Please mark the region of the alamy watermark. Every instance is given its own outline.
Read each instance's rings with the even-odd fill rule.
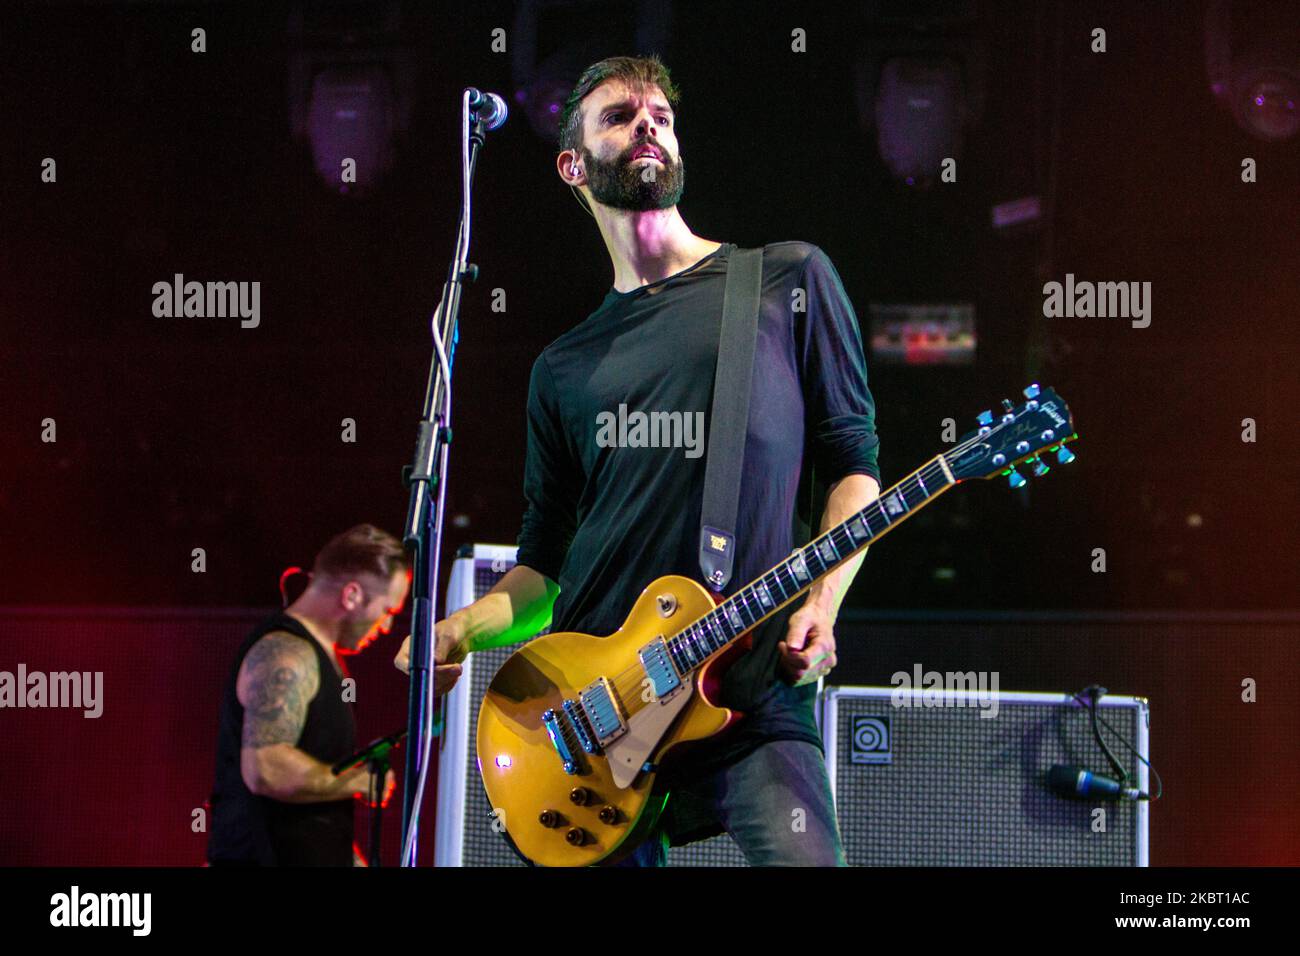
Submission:
[[[154,295],[153,316],[161,318],[176,318],[187,317],[210,318],[241,317],[241,328],[256,328],[260,323],[260,281],[214,282],[185,281],[183,274],[177,273],[171,283],[161,281],[154,284],[152,290]]]
[[[103,683],[103,672],[56,672],[28,671],[24,663],[18,663],[16,673],[0,670],[0,708],[62,708],[83,709],[84,718],[98,719],[103,713],[102,687]]]
[[[1067,273],[1065,284],[1053,280],[1043,285],[1043,315],[1048,318],[1071,317],[1092,318],[1122,317],[1132,319],[1131,325],[1135,328],[1147,328],[1151,321],[1151,282],[1107,282],[1075,281],[1073,273]]]
[[[596,443],[601,448],[683,448],[685,457],[689,459],[699,458],[703,451],[704,415],[703,411],[689,412],[657,412],[629,411],[625,403],[620,403],[617,413],[607,411],[598,413],[596,417],[597,430]]]
[[[74,884],[68,893],[56,893],[51,898],[50,926],[64,928],[91,927],[130,927],[134,936],[148,936],[151,931],[151,912],[152,894],[148,892],[99,893],[83,892]]]
[[[967,707],[981,709],[980,718],[996,718],[999,708],[998,696],[999,673],[983,671],[952,672],[922,671],[922,664],[916,663],[911,674],[903,671],[896,672],[890,677],[895,689],[891,695],[892,705],[896,708]]]

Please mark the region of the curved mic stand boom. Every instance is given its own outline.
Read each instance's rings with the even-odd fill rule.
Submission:
[[[403,542],[414,553],[408,718],[408,741],[403,782],[401,866],[415,866],[419,815],[429,763],[432,736],[433,684],[431,672],[440,546],[442,534],[448,452],[450,442],[451,372],[457,335],[457,323],[462,282],[476,280],[478,268],[467,261],[470,236],[472,179],[477,157],[488,130],[500,125],[506,116],[502,99],[470,88],[462,95],[462,203],[455,248],[439,304],[430,323],[434,346],[413,462],[403,470],[403,479],[411,491]]]

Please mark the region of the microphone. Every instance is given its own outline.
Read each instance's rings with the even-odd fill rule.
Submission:
[[[1070,765],[1053,765],[1048,773],[1048,784],[1051,790],[1061,796],[1072,799],[1141,800],[1150,800],[1149,794],[1143,793],[1136,789],[1124,788],[1120,782],[1108,776],[1093,773],[1081,767]]]
[[[476,114],[484,124],[486,130],[493,130],[504,124],[508,115],[508,109],[505,100],[499,95],[489,92],[482,92],[475,88],[468,88],[467,91],[470,95],[469,104],[470,111]]]

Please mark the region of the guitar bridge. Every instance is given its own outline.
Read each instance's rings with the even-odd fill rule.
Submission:
[[[582,770],[574,752],[570,747],[562,717],[563,712],[558,712],[553,709],[546,709],[541,716],[543,726],[561,763],[562,768],[566,774],[577,774]]]
[[[563,710],[569,719],[582,749],[589,754],[596,754],[600,752],[600,746],[592,732],[592,729],[580,705],[571,700],[567,699],[562,703]]]

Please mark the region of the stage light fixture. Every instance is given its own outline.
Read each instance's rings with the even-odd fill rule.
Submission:
[[[965,134],[982,117],[984,96],[984,59],[982,42],[977,33],[978,5],[971,0],[951,4],[879,2],[864,7],[864,35],[854,69],[856,103],[863,135],[875,140],[881,160],[894,178],[908,186],[926,187],[937,181],[943,172],[943,160],[960,158]]]
[[[322,7],[299,3],[290,11],[288,69],[289,114],[294,138],[307,142],[319,181],[336,194],[358,199],[376,189],[393,166],[398,137],[409,129],[417,71],[415,54],[403,41],[401,4],[393,0],[375,0]]]
[[[945,158],[955,158],[961,153],[964,95],[958,64],[946,59],[922,59],[897,57],[884,62],[874,104],[879,155],[894,177],[910,185],[928,183],[938,176]]]

